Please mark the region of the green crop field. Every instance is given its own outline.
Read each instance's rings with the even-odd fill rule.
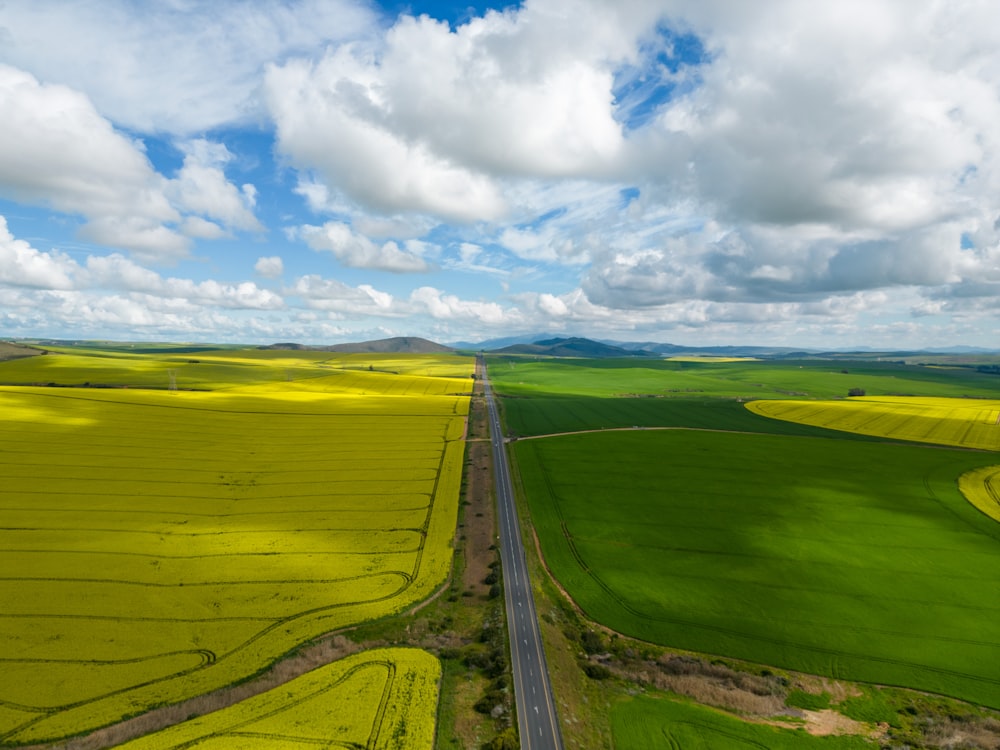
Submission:
[[[847,736],[815,737],[802,730],[785,729],[767,725],[747,723],[705,707],[666,699],[641,696],[614,705],[611,716],[616,750],[647,750],[651,748],[672,748],[683,750],[864,750],[874,746],[859,737]]]
[[[903,394],[950,397],[1000,397],[1000,377],[967,368],[935,368],[891,363],[810,361],[783,363],[748,361],[724,362],[695,362],[668,360],[539,360],[490,357],[490,377],[502,401],[505,422],[510,433],[519,436],[636,426],[669,426],[802,435],[823,435],[822,427],[764,418],[745,409],[742,403],[753,399],[827,399],[845,397],[852,388],[864,388],[869,396]]]
[[[252,748],[256,750],[285,750],[289,748],[327,747],[430,750],[433,746],[440,665],[436,658],[426,652],[408,648],[386,648],[357,654],[312,671],[280,687],[197,719],[193,719],[119,746],[125,750],[170,750],[194,747],[210,749]]]
[[[845,396],[851,388],[864,388],[869,395],[994,396],[1000,391],[1000,377],[970,368],[943,368],[885,362],[855,362],[820,360],[758,361],[689,361],[642,359],[540,359],[490,356],[488,360],[491,379],[498,391],[508,395],[527,396],[569,394],[607,398],[629,396],[688,397],[701,395],[737,398],[831,398]]]
[[[620,632],[668,646],[735,657],[815,674],[919,688],[1000,708],[1000,570],[1000,526],[972,503],[992,509],[998,454],[885,442],[957,435],[980,437],[988,427],[964,428],[961,420],[983,421],[1000,393],[1000,378],[967,368],[938,368],[867,362],[759,362],[541,361],[494,358],[489,369],[512,433],[525,437],[512,445],[531,515],[549,569],[591,618]],[[908,426],[902,433],[872,431],[868,436],[833,430],[827,420],[811,419],[809,424],[761,416],[770,411],[821,410],[824,404],[851,406],[853,401],[804,401],[845,397],[850,388],[866,388],[872,403],[919,403],[897,394],[916,394],[950,421],[895,420]],[[957,485],[960,476],[975,492],[964,498]],[[755,402],[756,414],[743,403],[751,398],[783,400]]]
[[[947,449],[791,437],[700,432],[638,430],[518,441],[515,453],[534,522],[550,569],[591,617],[619,631],[665,645],[732,656],[817,674],[920,688],[1000,708],[1000,569],[994,564],[1000,552],[1000,525],[974,508],[959,492],[955,480],[967,470],[997,462],[995,455]]]
[[[99,354],[44,355],[0,364],[0,382],[26,378],[65,385],[89,381],[93,387],[0,386],[0,602],[0,743],[21,744],[65,737],[245,679],[303,643],[333,629],[400,610],[429,596],[445,578],[450,563],[462,467],[472,359],[434,356],[408,363],[411,374],[401,373],[399,355],[381,372],[377,360],[295,358],[287,352],[221,352],[186,366],[210,368],[203,382],[178,367],[173,391],[165,378],[170,355]],[[132,386],[158,380],[162,391]]]

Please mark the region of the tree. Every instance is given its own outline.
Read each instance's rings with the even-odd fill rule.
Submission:
[[[859,397],[867,395],[865,389],[856,387],[851,389],[847,392],[849,397]]]

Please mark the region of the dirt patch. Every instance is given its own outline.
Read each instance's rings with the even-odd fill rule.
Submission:
[[[869,733],[869,729],[865,724],[851,719],[831,709],[826,709],[818,711],[803,710],[806,731],[816,736],[843,735],[847,734],[864,735]]]
[[[462,586],[465,591],[472,591],[475,595],[487,596],[491,585],[482,583],[491,572],[490,563],[496,559],[496,553],[491,547],[495,544],[496,538],[493,487],[492,452],[488,436],[487,412],[481,379],[477,378],[470,408],[467,449],[465,495],[465,513],[460,534],[464,536],[465,567],[462,573]]]
[[[30,347],[8,342],[4,342],[0,341],[0,361],[36,356],[46,354],[44,351]]]

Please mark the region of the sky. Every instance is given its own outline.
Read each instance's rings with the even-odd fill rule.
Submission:
[[[520,3],[324,0],[6,0],[0,3],[0,337],[267,344],[286,340],[317,345],[411,335],[448,343],[545,332],[623,341],[842,348],[1000,347],[1000,5],[988,0],[525,0]]]

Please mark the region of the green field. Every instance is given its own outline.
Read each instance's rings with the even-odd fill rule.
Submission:
[[[959,494],[955,479],[966,470],[996,462],[996,455],[953,450],[820,439],[688,431],[637,430],[518,441],[515,452],[530,510],[550,569],[590,617],[621,632],[664,645],[736,657],[822,675],[926,689],[1000,708],[1000,568],[1000,525],[978,511]]]
[[[830,434],[818,427],[764,418],[745,409],[742,403],[753,399],[842,398],[853,388],[864,388],[869,396],[901,394],[960,397],[1000,397],[1000,377],[967,368],[937,368],[894,364],[815,361],[782,363],[746,361],[736,362],[687,362],[652,360],[531,360],[490,357],[490,378],[502,399],[505,423],[510,435],[527,436],[584,430],[640,426],[670,426],[797,435]],[[850,439],[865,439],[858,434]]]
[[[546,438],[518,440],[512,447],[531,514],[549,568],[589,617],[622,633],[667,646],[732,657],[821,675],[924,689],[1000,708],[1000,570],[1000,525],[976,509],[958,490],[957,478],[971,469],[999,464],[996,453],[887,443],[894,435],[865,436],[763,417],[744,408],[749,398],[842,399],[850,388],[864,388],[868,394],[998,397],[1000,378],[968,368],[938,368],[867,362],[708,362],[523,360],[493,358],[489,368],[512,434]]]
[[[784,729],[766,725],[747,723],[705,707],[666,699],[641,696],[618,704],[613,707],[611,718],[616,750],[648,750],[652,748],[669,748],[676,750],[863,750],[874,746],[859,737],[847,736],[814,737],[801,730]]]
[[[869,395],[996,396],[1000,389],[1000,377],[970,368],[956,367],[945,368],[893,363],[815,360],[711,362],[641,359],[541,359],[489,356],[488,361],[491,380],[500,393],[516,396],[569,394],[607,398],[647,395],[673,398],[707,396],[735,398],[833,398],[846,396],[850,388],[864,388]]]
[[[387,358],[296,359],[287,352],[219,352],[188,367],[209,367],[204,381],[176,378],[177,390],[95,386],[147,384],[164,372],[171,355],[53,354],[0,364],[0,381],[39,375],[62,386],[87,380],[92,387],[0,386],[0,631],[0,743],[21,744],[69,736],[250,677],[301,644],[331,630],[398,611],[426,598],[444,581],[450,565],[461,476],[472,359],[455,357]],[[200,388],[180,390],[189,381]]]

